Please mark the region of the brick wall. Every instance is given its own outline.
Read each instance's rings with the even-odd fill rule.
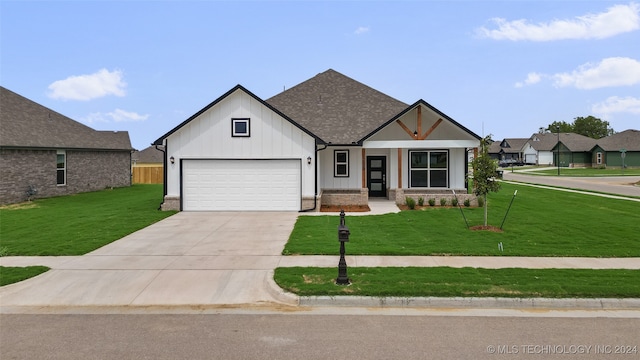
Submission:
[[[43,198],[99,190],[112,187],[122,187],[131,185],[130,152],[80,151],[67,150],[67,184],[63,186],[57,186],[56,150],[25,150],[1,149],[0,154],[0,205],[22,202],[27,200],[27,190],[31,187],[36,188],[37,194],[32,198]]]

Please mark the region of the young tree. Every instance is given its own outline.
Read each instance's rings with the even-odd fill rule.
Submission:
[[[491,135],[489,135],[482,139],[478,157],[474,158],[472,162],[474,185],[474,194],[477,196],[482,196],[484,199],[484,225],[487,226],[488,220],[488,209],[487,194],[490,192],[497,192],[500,188],[500,184],[496,178],[498,164],[497,161],[491,158],[488,153],[491,142]]]

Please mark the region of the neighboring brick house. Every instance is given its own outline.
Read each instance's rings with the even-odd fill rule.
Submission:
[[[97,131],[0,86],[0,205],[16,203],[31,199],[51,197],[131,185],[131,155],[132,149],[128,132],[116,131]]]

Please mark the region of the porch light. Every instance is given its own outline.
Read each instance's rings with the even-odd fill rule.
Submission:
[[[307,158],[307,164],[311,164],[312,159],[309,155]]]
[[[418,130],[414,131],[413,135],[414,133],[414,137],[417,137],[418,134],[417,131]]]
[[[171,165],[172,164],[176,163],[175,162],[175,159],[172,155],[170,158]]]

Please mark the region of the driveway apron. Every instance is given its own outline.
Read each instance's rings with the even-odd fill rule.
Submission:
[[[128,305],[145,306],[162,305],[208,305],[251,304],[287,302],[286,297],[279,296],[272,280],[273,269],[277,267],[281,252],[294,226],[299,213],[291,212],[181,212],[83,256],[63,258],[62,263],[55,268],[35,278],[0,288],[0,306],[119,306]]]

